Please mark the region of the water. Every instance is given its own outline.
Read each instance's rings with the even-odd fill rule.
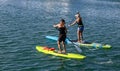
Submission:
[[[120,1],[118,0],[77,0],[79,1],[71,0],[0,0],[0,71],[119,71],[120,63],[120,47],[119,49],[120,41]],[[74,18],[74,14],[78,11],[80,11],[85,27],[84,34],[84,39],[87,41],[92,42],[96,42],[104,44],[108,44],[112,45],[112,49],[104,50],[106,49],[94,49],[82,48],[83,52],[82,54],[86,55],[88,57],[84,60],[82,60],[66,59],[47,55],[37,52],[35,48],[37,44],[38,45],[55,47],[57,48],[56,42],[45,39],[46,34],[47,35],[56,35],[59,33],[52,26],[53,24],[58,23],[61,18],[65,18],[67,25],[68,23],[69,25]],[[71,26],[73,27],[69,28],[68,37],[71,38],[76,39],[76,26]],[[73,52],[77,53],[75,48],[71,45],[67,45],[67,51],[69,52]]]

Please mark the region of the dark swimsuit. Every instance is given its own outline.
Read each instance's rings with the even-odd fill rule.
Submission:
[[[66,36],[66,28],[64,27],[62,27],[58,29],[59,31],[59,36],[58,41],[61,42],[61,41],[65,42]]]
[[[79,20],[79,22],[77,22],[78,26],[78,30],[82,32],[83,32],[84,28],[84,24],[83,26],[82,20]]]

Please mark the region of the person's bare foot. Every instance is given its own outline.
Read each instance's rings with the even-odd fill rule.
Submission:
[[[81,43],[83,43],[82,39],[80,42],[79,40],[76,42]]]
[[[79,43],[81,43],[81,41],[76,41]]]
[[[64,54],[66,54],[66,51],[64,50],[61,52]]]
[[[59,54],[63,53],[61,52],[63,51],[58,51]]]

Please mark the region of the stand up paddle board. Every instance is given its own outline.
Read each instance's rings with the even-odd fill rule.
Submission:
[[[61,54],[56,52],[55,48],[45,47],[47,46],[43,47],[45,46],[36,46],[36,50],[38,50],[38,51],[43,53],[52,55],[66,58],[73,59],[83,59],[87,57],[85,56],[80,54],[72,53]]]
[[[73,42],[75,44],[81,46],[89,47],[94,48],[104,48],[108,49],[111,48],[111,45],[105,44],[95,43],[91,43],[85,42],[83,43]],[[58,39],[58,37],[54,36],[46,36],[47,39],[49,39],[57,41]],[[72,42],[68,40],[67,38],[66,41],[67,44],[72,44]]]

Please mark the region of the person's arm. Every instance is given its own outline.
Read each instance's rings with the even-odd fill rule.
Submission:
[[[57,25],[53,25],[54,28],[58,28],[59,24],[55,24]]]
[[[71,26],[73,25],[76,24],[76,19],[72,24],[68,25]]]

